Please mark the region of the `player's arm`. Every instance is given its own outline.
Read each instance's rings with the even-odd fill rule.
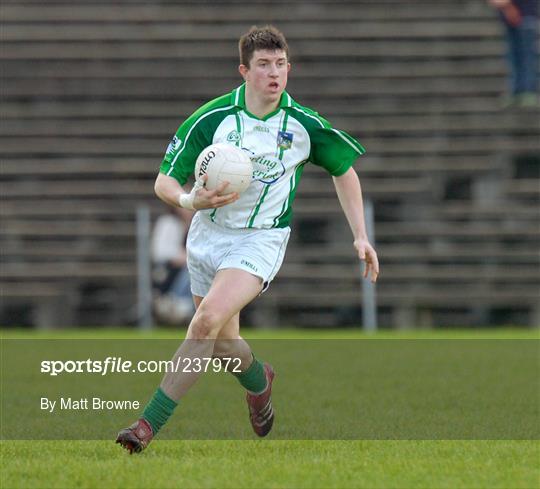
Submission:
[[[187,192],[176,179],[172,177],[160,172],[157,177],[155,182],[154,189],[157,196],[163,201],[171,206],[182,207],[193,210],[216,208],[224,206],[236,201],[239,197],[238,193],[233,193],[222,196],[218,195],[227,187],[227,182],[223,182],[214,190],[208,190],[199,184],[195,184],[191,192]]]
[[[376,282],[379,272],[379,265],[376,251],[369,242],[366,230],[361,187],[359,178],[355,170],[351,167],[342,175],[332,177],[341,206],[351,228],[354,238],[354,245],[358,253],[359,258],[365,262],[365,266],[364,277],[368,277],[371,272],[371,282]]]

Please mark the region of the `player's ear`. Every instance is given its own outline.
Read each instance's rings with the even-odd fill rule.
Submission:
[[[291,69],[291,63],[288,62],[287,65],[287,72],[289,73]]]
[[[244,79],[245,81],[246,79],[246,77],[249,70],[249,68],[243,64],[240,64],[238,68],[239,72]]]

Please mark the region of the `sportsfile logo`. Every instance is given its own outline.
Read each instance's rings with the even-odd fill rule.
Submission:
[[[240,373],[241,359],[234,357],[179,357],[175,360],[142,360],[135,362],[118,357],[108,357],[103,360],[96,360],[88,358],[84,360],[42,360],[40,367],[40,372],[52,376],[57,376],[61,374],[98,374],[103,376],[110,374],[143,373],[173,373],[177,372],[190,373],[199,373],[211,371],[216,373],[224,371]]]
[[[110,373],[127,373],[132,371],[132,361],[125,361],[120,357],[108,357],[104,360],[93,360],[89,358],[85,360],[69,360],[65,361],[59,360],[42,360],[40,372],[45,373],[51,376],[57,376],[63,373],[97,373],[103,375]]]

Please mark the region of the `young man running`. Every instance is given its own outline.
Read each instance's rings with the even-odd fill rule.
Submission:
[[[297,103],[285,90],[289,69],[288,48],[284,35],[272,26],[250,29],[239,41],[240,61],[239,71],[245,83],[230,93],[213,100],[200,108],[181,125],[168,148],[155,183],[156,195],[166,203],[196,211],[188,236],[188,264],[196,312],[189,326],[186,338],[173,357],[174,363],[179,358],[231,357],[240,359],[240,371],[234,374],[245,389],[252,427],[258,436],[266,436],[272,428],[274,414],[271,402],[271,390],[274,373],[271,366],[255,358],[249,346],[239,335],[239,312],[267,288],[281,266],[290,232],[291,207],[305,163],[323,167],[332,175],[339,200],[352,231],[358,256],[365,264],[364,276],[376,281],[379,271],[377,255],[368,240],[365,227],[360,182],[352,165],[364,151],[361,145],[345,132],[335,129],[314,111]],[[250,187],[242,194],[220,195],[226,183],[212,192],[197,184],[189,194],[182,187],[193,173],[196,158],[205,147],[218,142],[234,144],[249,152],[254,165],[254,176]],[[171,415],[179,401],[199,377],[200,372],[168,372],[137,422],[118,433],[117,442],[132,453],[143,450]]]

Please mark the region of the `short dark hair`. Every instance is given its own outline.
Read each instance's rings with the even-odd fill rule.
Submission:
[[[271,50],[269,51],[281,50],[285,52],[287,59],[289,58],[289,50],[287,42],[284,35],[275,27],[271,25],[267,25],[261,28],[253,25],[248,32],[242,35],[239,41],[239,47],[240,63],[248,67],[255,50]]]

